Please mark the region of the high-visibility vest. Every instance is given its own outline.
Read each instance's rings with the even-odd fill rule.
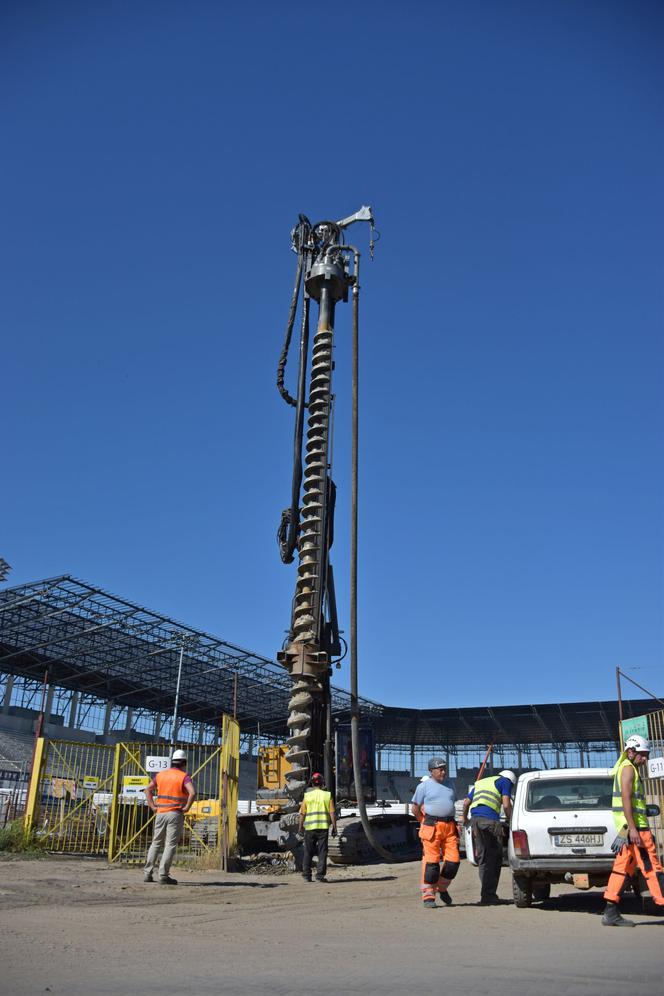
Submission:
[[[188,794],[184,787],[184,781],[188,776],[186,772],[178,768],[173,767],[157,773],[156,778],[157,792],[155,802],[158,812],[180,811],[188,800]]]
[[[471,813],[476,806],[481,805],[486,806],[500,814],[502,802],[501,794],[496,786],[496,782],[499,776],[493,775],[493,776],[482,778],[475,783],[473,791],[473,796],[470,808]]]
[[[612,808],[615,827],[619,832],[627,826],[627,821],[623,807],[621,788],[621,775],[624,767],[631,764],[635,773],[632,789],[631,799],[632,811],[635,825],[639,829],[648,829],[648,822],[646,812],[646,799],[643,785],[638,771],[629,759],[625,757],[617,761],[613,769],[614,776],[612,802]]]
[[[304,796],[305,811],[304,830],[319,830],[328,829],[331,822],[330,812],[331,798],[331,792],[320,789],[314,788],[307,791]]]

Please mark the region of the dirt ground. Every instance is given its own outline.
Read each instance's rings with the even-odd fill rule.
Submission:
[[[641,914],[635,900],[625,906],[639,926],[632,930],[602,928],[599,915],[603,907],[600,892],[580,893],[566,886],[555,887],[552,900],[525,911],[511,905],[479,908],[477,871],[464,862],[452,890],[454,907],[425,910],[419,901],[418,863],[350,868],[331,867],[329,884],[306,884],[298,875],[266,875],[177,870],[178,887],[143,884],[141,871],[90,859],[12,860],[0,861],[0,993],[5,994],[93,994],[324,993],[466,993],[623,996],[634,988],[651,993],[662,991],[664,919]],[[503,869],[500,896],[511,897],[510,874]]]

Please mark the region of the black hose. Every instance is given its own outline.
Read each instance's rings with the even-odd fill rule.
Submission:
[[[291,490],[291,506],[282,513],[282,519],[278,535],[281,560],[287,564],[293,561],[299,535],[300,517],[299,503],[303,472],[302,463],[302,451],[304,424],[307,358],[308,354],[309,334],[310,299],[305,295],[303,306],[299,358],[298,383],[295,424],[292,485]]]
[[[279,358],[277,372],[277,387],[282,397],[289,405],[296,407],[297,402],[289,393],[285,387],[284,382],[286,364],[296,315],[303,269],[303,254],[298,252],[298,260],[295,280],[283,348]]]

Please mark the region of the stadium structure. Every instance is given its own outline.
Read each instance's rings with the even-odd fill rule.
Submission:
[[[259,745],[284,742],[291,678],[275,661],[114,595],[94,585],[66,575],[0,590],[0,787],[24,780],[29,771],[36,724],[51,738],[108,743],[141,740],[211,744],[217,742],[223,712],[238,716],[243,764],[250,763]],[[518,768],[612,764],[618,739],[618,702],[608,701],[457,708],[405,709],[360,699],[361,724],[372,727],[375,741],[379,793],[394,798],[411,791],[413,778],[425,771],[428,756],[442,753],[448,758],[451,776],[478,767],[489,744],[493,744],[493,764]],[[350,717],[350,694],[342,689],[333,688],[334,721],[347,724]],[[622,703],[624,717],[637,716],[652,709],[652,700],[629,700]]]

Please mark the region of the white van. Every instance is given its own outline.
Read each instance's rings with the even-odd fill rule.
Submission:
[[[612,813],[612,776],[609,768],[569,768],[529,772],[518,779],[514,797],[508,851],[509,864],[512,871],[514,900],[517,907],[529,907],[533,901],[549,898],[551,884],[565,882],[583,889],[606,886],[614,858],[610,845],[616,837]]]

